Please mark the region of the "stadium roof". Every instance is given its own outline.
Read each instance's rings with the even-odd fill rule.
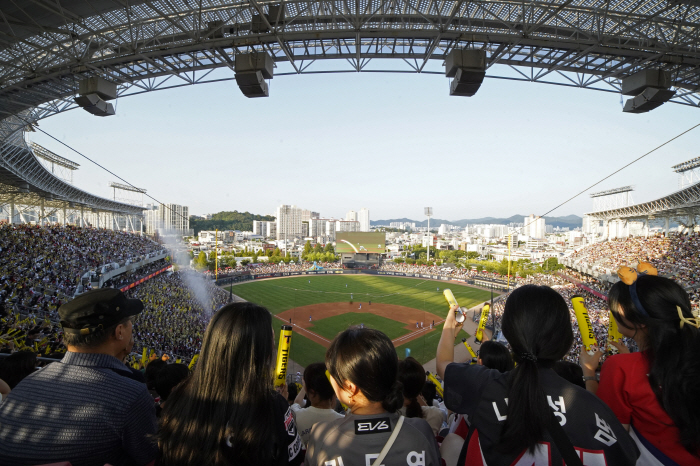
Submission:
[[[487,70],[487,76],[619,92],[621,78],[647,68],[670,71],[676,92],[673,102],[695,106],[699,105],[700,59],[699,40],[700,7],[689,1],[658,1],[546,0],[541,2],[434,0],[370,0],[344,1],[292,0],[279,3],[266,0],[137,1],[109,0],[0,0],[0,119],[26,111],[23,121],[41,118],[71,108],[79,80],[97,75],[119,84],[120,96],[223,79],[209,74],[215,68],[233,70],[234,55],[255,50],[269,52],[280,67],[275,74],[344,71],[327,65],[327,59],[338,59],[353,71],[433,72],[425,67],[431,59],[441,63],[453,48],[484,49],[487,53],[487,66],[508,65]],[[375,60],[391,58],[390,64],[374,64]]]
[[[588,213],[586,215],[595,219],[602,220],[631,219],[645,219],[657,217],[681,217],[690,215],[695,216],[700,214],[700,183],[696,183],[686,188],[659,199],[644,203],[603,211]]]
[[[4,144],[0,149],[0,205],[11,201],[16,204],[39,205],[43,199],[45,207],[58,208],[68,207],[77,209],[84,208],[129,215],[142,215],[143,208],[128,204],[118,202],[93,195],[79,189],[55,176],[40,163],[29,148],[23,144],[14,145]]]

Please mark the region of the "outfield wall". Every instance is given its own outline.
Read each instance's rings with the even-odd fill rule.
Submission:
[[[216,285],[221,286],[233,283],[261,279],[288,277],[292,276],[311,275],[358,274],[394,276],[460,282],[470,285],[474,285],[501,291],[508,291],[508,283],[502,280],[479,278],[462,279],[443,275],[425,274],[385,271],[358,269],[330,269],[328,270],[300,271],[257,274],[248,274],[220,279],[216,281]]]

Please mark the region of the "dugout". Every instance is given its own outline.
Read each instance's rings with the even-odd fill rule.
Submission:
[[[337,232],[335,250],[340,256],[341,260],[341,264],[347,268],[367,268],[380,265],[381,257],[386,251],[386,236],[385,232]]]

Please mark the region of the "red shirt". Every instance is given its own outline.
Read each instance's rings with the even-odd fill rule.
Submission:
[[[599,388],[597,392],[598,397],[608,405],[622,424],[632,425],[638,434],[672,460],[681,465],[695,465],[700,466],[700,459],[692,455],[681,445],[679,431],[658,401],[648,380],[648,374],[650,370],[649,362],[643,353],[620,354],[607,358],[602,369]]]

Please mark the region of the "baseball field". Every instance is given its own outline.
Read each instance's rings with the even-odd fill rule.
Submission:
[[[448,306],[443,294],[444,288],[450,288],[461,306],[469,308],[489,299],[490,292],[453,282],[373,275],[308,275],[295,277],[261,280],[232,286],[233,294],[249,301],[268,308],[276,318],[275,329],[277,333],[282,325],[292,323],[294,335],[291,346],[291,359],[303,366],[319,361],[323,361],[326,350],[335,336],[349,326],[360,325],[381,330],[393,341],[400,359],[410,355],[422,363],[434,358]]]

